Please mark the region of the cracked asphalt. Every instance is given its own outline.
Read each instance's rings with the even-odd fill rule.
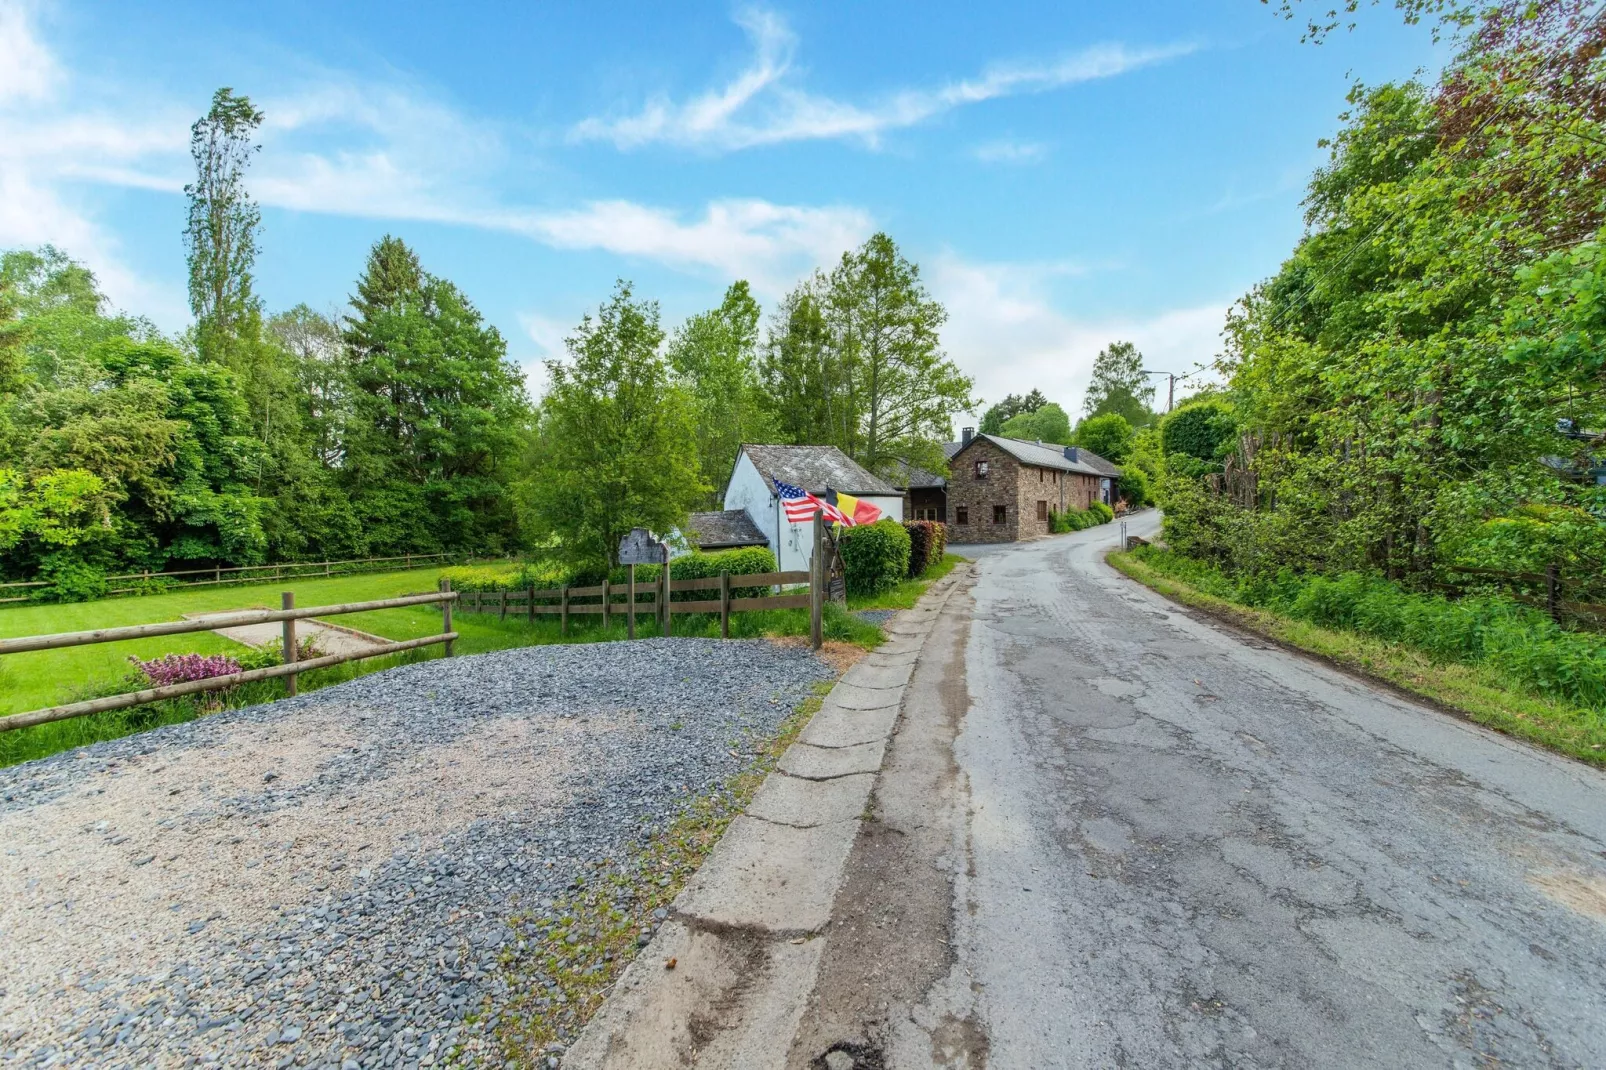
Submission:
[[[989,554],[978,559],[967,634],[952,645],[946,675],[969,694],[952,746],[951,795],[906,821],[950,828],[902,868],[942,881],[952,894],[952,917],[923,941],[940,978],[910,999],[863,1000],[863,1017],[840,1031],[873,1044],[887,1066],[1103,1067],[1606,1066],[1606,774],[1531,748],[1196,616],[1117,574],[1101,561],[1118,537],[1108,526]],[[953,717],[936,703],[908,703],[895,743],[922,723]],[[1159,523],[1153,513],[1130,521],[1132,534],[1149,534]],[[876,795],[897,789],[891,762]]]

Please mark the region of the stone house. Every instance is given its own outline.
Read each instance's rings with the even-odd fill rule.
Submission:
[[[1120,468],[1085,449],[975,433],[966,427],[962,443],[949,459],[950,473],[946,482],[946,508],[950,542],[963,543],[1012,541],[1050,533],[1049,512],[1086,508],[1093,502],[1114,503],[1114,481],[1121,473]]]

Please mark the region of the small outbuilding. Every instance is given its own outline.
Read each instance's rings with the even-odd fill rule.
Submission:
[[[698,549],[707,552],[740,548],[769,546],[769,540],[744,509],[727,510],[691,513],[683,533],[687,541]]]

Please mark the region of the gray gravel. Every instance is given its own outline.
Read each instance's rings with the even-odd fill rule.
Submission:
[[[749,737],[767,736],[833,669],[804,649],[762,642],[671,639],[588,645],[535,647],[403,666],[295,699],[220,714],[0,770],[0,819],[22,819],[103,791],[118,778],[148,778],[225,749],[242,731],[305,713],[339,730],[338,742],[317,750],[308,775],[279,775],[270,759],[251,772],[252,790],[206,796],[196,808],[164,821],[236,828],[315,802],[356,814],[398,769],[485,727],[515,726],[546,748],[558,787],[547,804],[478,815],[437,835],[406,839],[386,857],[279,855],[283,901],[227,917],[190,916],[183,901],[172,905],[183,926],[152,951],[158,968],[135,974],[118,961],[54,961],[49,985],[0,975],[0,1063],[20,1065],[242,1065],[366,1067],[433,1065],[452,1051],[473,1062],[505,992],[503,961],[521,964],[519,933],[529,915],[540,916],[677,813],[688,799],[711,789],[750,762]],[[50,927],[77,925],[70,900],[35,908],[0,941],[50,940]],[[123,883],[156,873],[157,846],[127,858]],[[115,846],[118,830],[104,821],[74,832]]]

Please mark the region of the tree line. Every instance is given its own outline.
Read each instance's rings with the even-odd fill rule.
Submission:
[[[1238,302],[1227,324],[1226,389],[1179,412],[1165,447],[1166,536],[1174,547],[1239,573],[1363,571],[1421,587],[1432,584],[1449,565],[1541,573],[1551,563],[1595,584],[1606,571],[1606,84],[1602,76],[1606,21],[1584,0],[1542,0],[1484,6],[1403,4],[1409,17],[1440,17],[1458,52],[1437,80],[1354,86],[1327,163],[1313,174],[1305,201],[1307,232],[1279,271]]]
[[[344,311],[265,311],[253,281],[262,220],[245,182],[263,115],[245,96],[221,88],[191,132],[195,169],[184,232],[193,325],[176,337],[109,305],[90,270],[53,247],[0,254],[0,579],[48,580],[56,597],[92,597],[113,572],[414,553],[534,551],[584,563],[606,562],[623,531],[640,524],[663,532],[716,501],[743,441],[833,444],[879,473],[909,462],[939,466],[952,415],[973,406],[972,383],[943,353],[938,333],[947,315],[892,240],[882,233],[797,285],[765,321],[746,281],[732,284],[720,305],[666,333],[658,308],[624,281],[566,340],[566,356],[548,362],[550,390],[533,400],[502,336],[453,282],[429,272],[403,240],[387,234],[373,245]]]

